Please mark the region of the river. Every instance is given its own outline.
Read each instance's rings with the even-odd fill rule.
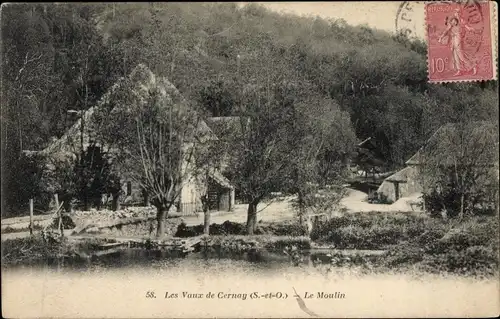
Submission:
[[[494,316],[500,308],[498,300],[499,287],[497,278],[481,279],[447,275],[391,271],[379,273],[355,266],[333,267],[322,262],[315,262],[310,253],[300,263],[282,253],[276,252],[247,253],[230,255],[193,253],[183,256],[178,253],[140,249],[127,249],[120,252],[82,262],[71,259],[52,260],[29,266],[2,268],[2,297],[4,304],[4,315],[10,317],[162,317],[232,317],[236,316],[253,317],[310,317],[300,306],[295,295],[295,290],[305,303],[307,308],[319,316],[336,317],[355,317]]]

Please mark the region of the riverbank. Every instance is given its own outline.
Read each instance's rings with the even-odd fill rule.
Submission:
[[[217,259],[247,259],[265,261],[279,260],[283,264],[299,266],[314,266],[316,270],[328,273],[334,269],[356,267],[368,273],[390,273],[394,272],[427,273],[445,273],[482,278],[489,278],[498,275],[498,220],[493,216],[470,217],[462,222],[433,219],[422,214],[412,213],[391,214],[372,211],[370,214],[346,214],[316,225],[310,237],[303,236],[304,229],[292,221],[269,223],[259,223],[256,236],[243,235],[245,228],[243,224],[229,222],[211,225],[211,231],[215,230],[211,236],[199,236],[199,226],[190,227],[182,224],[177,227],[176,237],[166,237],[159,246],[154,237],[134,237],[139,251],[149,251],[155,255],[172,257],[164,253],[172,250]],[[48,259],[67,258],[78,258],[92,255],[99,245],[121,242],[112,234],[87,234],[77,241],[65,240],[59,243],[47,244],[40,236],[5,241],[2,246],[2,265],[12,266],[43,262]],[[109,258],[124,258],[117,249],[118,255]],[[125,266],[134,260],[123,260]],[[184,242],[197,239],[188,245]],[[180,244],[164,244],[169,241]],[[176,257],[186,257],[182,254]]]

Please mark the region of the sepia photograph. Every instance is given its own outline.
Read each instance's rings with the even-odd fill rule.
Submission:
[[[491,0],[490,1],[282,2],[5,3],[1,7],[1,284],[2,316],[6,318],[134,318],[493,317],[500,315],[498,4]]]

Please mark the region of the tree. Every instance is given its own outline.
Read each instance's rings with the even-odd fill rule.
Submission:
[[[319,163],[324,163],[328,150],[335,153],[335,143],[328,139],[336,136],[339,140],[342,133],[353,138],[352,130],[333,134],[333,131],[345,125],[350,128],[348,117],[335,116],[340,110],[330,99],[321,97],[307,81],[283,80],[277,68],[276,73],[270,73],[265,85],[247,85],[242,95],[238,112],[240,116],[240,134],[234,134],[227,148],[230,155],[229,174],[248,203],[247,220],[247,233],[253,234],[257,221],[257,205],[273,191],[281,191],[298,193],[300,198],[305,197],[307,183],[316,183],[319,179]],[[341,118],[348,123],[337,122]],[[345,141],[338,141],[339,145]]]
[[[67,109],[85,110],[92,105],[116,78],[115,58],[120,55],[118,51],[104,45],[102,38],[94,23],[94,18],[100,14],[100,6],[85,4],[72,6],[53,4],[14,4],[2,7],[2,138],[2,176],[8,177],[4,186],[6,196],[2,196],[2,205],[8,206],[10,210],[17,210],[15,195],[28,186],[23,184],[26,179],[22,178],[22,168],[19,160],[23,150],[41,150],[50,142],[52,137],[60,137],[73,123],[74,119],[67,114]]]
[[[157,78],[144,65],[139,65],[111,96],[121,96],[120,102],[109,98],[109,103],[103,103],[96,114],[95,124],[99,129],[99,140],[108,145],[114,155],[113,162],[128,176],[148,193],[150,202],[157,208],[157,237],[163,236],[166,219],[169,211],[179,197],[183,184],[206,172],[206,167],[195,159],[202,156],[203,149],[212,137],[196,111],[186,101],[172,84],[164,78]]]
[[[293,137],[291,158],[292,162],[292,183],[289,188],[290,193],[297,194],[300,221],[302,222],[305,215],[305,210],[315,205],[311,199],[316,196],[319,189],[334,185],[341,185],[346,177],[347,165],[353,153],[356,140],[347,112],[342,112],[334,101],[320,95],[309,86],[309,90],[302,83],[301,94],[297,95],[293,103],[293,116],[288,128],[289,135]],[[294,96],[293,92],[287,92],[287,96]],[[335,191],[332,186],[329,191]],[[300,89],[296,86],[295,90]]]
[[[466,122],[451,123],[441,127],[433,136],[421,151],[419,160],[422,168],[421,178],[424,186],[424,192],[429,202],[427,206],[433,215],[442,210],[446,211],[448,216],[457,216],[461,217],[467,214],[474,214],[477,209],[485,209],[498,194],[498,126],[492,123],[471,121]]]

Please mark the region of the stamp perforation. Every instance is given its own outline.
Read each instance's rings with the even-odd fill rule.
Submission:
[[[482,12],[480,12],[481,21],[483,24],[482,31],[486,25],[489,32],[485,35],[481,33],[481,39],[479,42],[477,50],[472,55],[472,59],[466,51],[466,48],[474,47],[463,40],[464,35],[462,30],[465,26],[468,32],[470,28],[467,24],[473,16],[470,12],[474,12],[473,8],[469,12],[469,20],[465,21],[462,11],[472,8],[466,4],[469,2],[447,1],[426,1],[424,8],[424,31],[427,44],[427,78],[430,83],[467,82],[485,82],[497,79],[498,69],[498,53],[497,48],[498,44],[497,15],[497,9],[496,4],[492,1],[482,1],[474,3],[487,3],[488,21],[483,21]],[[446,16],[445,24],[447,27],[438,40],[440,43],[444,34],[448,31],[448,41],[446,45],[450,47],[450,57],[446,56],[431,43],[430,27],[436,27],[430,24],[430,20],[443,17],[435,12],[448,12],[455,11],[448,26],[448,20],[450,16]],[[435,63],[433,55],[438,55],[438,50],[442,65],[442,70],[445,70],[444,65],[449,64],[446,60],[451,60],[453,68],[456,72],[453,76],[448,75],[438,78],[430,73],[432,67],[436,74],[436,66],[431,64]],[[481,74],[477,75],[477,70],[481,65],[488,53],[490,58],[486,61],[491,63],[491,68],[481,79]],[[429,4],[442,4],[454,6],[441,10],[436,9],[432,17],[429,13]],[[468,71],[473,70],[473,76],[462,75],[462,70]],[[481,49],[481,42],[487,39],[489,43]],[[475,55],[480,49],[483,55],[482,59]],[[476,29],[472,29],[471,33],[476,31]],[[490,50],[485,52],[485,48]]]

